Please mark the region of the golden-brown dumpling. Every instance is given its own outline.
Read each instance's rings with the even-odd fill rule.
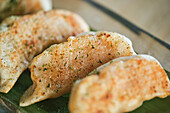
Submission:
[[[22,97],[20,102],[20,106],[27,106],[36,102],[47,99],[48,98],[55,98],[60,96],[70,91],[72,85],[75,80],[80,79],[84,77],[90,72],[94,69],[103,64],[111,60],[112,59],[123,56],[130,56],[135,54],[135,53],[132,47],[131,42],[128,38],[117,33],[116,33],[101,31],[102,32],[98,32],[84,33],[79,35],[75,37],[70,37],[68,41],[62,44],[52,46],[46,50],[41,54],[34,58],[32,62],[30,67],[31,73],[31,77],[33,81],[33,85],[26,91]]]
[[[41,10],[46,10],[44,11],[51,10],[52,8],[52,1],[50,0],[0,0],[0,20],[1,20],[9,16],[14,15],[21,15],[30,13],[34,13]]]
[[[155,97],[159,97],[163,98],[170,95],[170,83],[167,74],[156,59],[148,55],[135,55],[133,56],[117,58],[110,63],[105,64],[105,65],[100,67],[96,70],[91,73],[92,75],[87,77],[80,81],[76,81],[72,90],[70,99],[69,104],[69,108],[71,113],[117,113],[128,112],[133,110],[142,105],[143,101],[151,99]]]
[[[89,31],[89,27],[88,26],[81,17],[76,14],[66,10],[51,10],[53,11],[44,12],[42,11],[38,13],[31,15],[27,15],[19,18],[11,22],[12,25],[0,33],[0,92],[2,92],[7,93],[13,86],[22,72],[26,69],[33,58],[33,57],[41,52],[52,44],[59,43],[66,41],[69,36],[75,35],[80,33]]]

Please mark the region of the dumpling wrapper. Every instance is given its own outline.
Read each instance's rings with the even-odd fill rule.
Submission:
[[[11,26],[0,33],[0,92],[8,93],[9,91],[13,86],[22,72],[26,69],[33,58],[33,57],[41,52],[52,44],[61,42],[66,41],[69,36],[75,35],[80,33],[89,31],[89,27],[88,26],[81,17],[76,14],[66,10],[53,10],[51,11],[45,12],[41,12],[31,15],[27,15],[14,20],[13,19],[11,23],[5,22]]]
[[[96,32],[84,33],[79,35],[75,37],[70,37],[68,41],[62,44],[52,46],[46,50],[41,54],[34,58],[32,62],[30,67],[31,73],[31,78],[33,82],[33,85],[26,91],[22,97],[20,102],[20,106],[27,106],[34,103],[44,100],[48,98],[56,98],[70,91],[74,81],[83,78],[90,72],[99,66],[111,60],[112,59],[123,56],[130,56],[135,54],[135,53],[132,47],[131,41],[127,38],[117,33],[115,33],[102,31],[100,32]]]
[[[47,11],[52,9],[52,0],[0,0],[0,20],[1,20],[9,16],[14,15],[19,15],[34,13],[41,10]]]
[[[155,97],[159,97],[163,98],[170,95],[170,82],[166,73],[162,67],[156,59],[151,56],[147,55],[135,55],[133,56],[117,58],[93,71],[90,75],[82,80],[76,81],[72,90],[70,99],[69,104],[69,109],[71,113],[117,113],[128,112],[133,110],[142,105],[143,101],[151,99]]]

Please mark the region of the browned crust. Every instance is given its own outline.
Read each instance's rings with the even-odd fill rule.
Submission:
[[[19,76],[28,66],[33,57],[52,44],[61,42],[66,41],[69,36],[75,35],[80,33],[89,31],[89,27],[81,17],[74,13],[66,10],[53,10],[48,12],[42,11],[32,15],[28,15],[21,17],[15,21],[14,21],[12,26],[8,28],[8,30],[1,33],[0,36],[0,54],[1,58],[0,61],[1,77],[0,92],[3,92],[7,93],[13,86]],[[3,78],[3,76],[9,76],[9,78]],[[10,64],[13,64],[13,66],[11,65]],[[9,63],[10,66],[8,66]]]
[[[100,113],[98,112],[104,113],[113,112],[115,113],[128,112],[133,110],[140,106],[145,100],[149,100],[155,97],[159,97],[164,98],[169,95],[170,95],[169,85],[170,83],[168,77],[166,73],[159,63],[154,59],[151,59],[151,60],[139,55],[140,56],[137,56],[127,57],[125,61],[120,58],[115,62],[107,66],[102,69],[99,75],[94,75],[87,77],[78,83],[73,87],[69,104],[69,108],[71,112],[72,113]]]

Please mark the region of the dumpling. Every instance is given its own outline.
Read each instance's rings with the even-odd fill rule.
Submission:
[[[2,92],[7,93],[13,86],[22,72],[26,69],[33,58],[33,57],[41,52],[52,44],[59,43],[65,41],[66,41],[69,36],[75,35],[80,33],[89,31],[89,27],[88,26],[81,17],[76,14],[66,10],[51,10],[53,11],[45,12],[41,12],[31,15],[27,15],[19,18],[12,22],[9,28],[8,28],[2,32],[0,32],[0,92]]]
[[[70,99],[69,104],[69,108],[71,113],[117,113],[128,112],[133,110],[142,105],[143,101],[151,99],[155,97],[159,97],[163,98],[170,95],[170,82],[166,73],[159,63],[156,59],[148,55],[133,55],[135,56],[124,57],[118,58],[109,63],[105,64],[105,65],[100,67],[96,70],[91,73],[96,74],[87,77],[80,81],[76,81],[72,90]]]
[[[13,23],[20,17],[18,16],[12,16],[5,18],[0,24],[0,33],[5,31],[8,30],[9,27],[13,25]]]
[[[115,33],[102,31],[100,32],[96,32],[84,33],[79,35],[75,37],[70,37],[68,41],[62,44],[56,45],[54,45],[49,48],[41,54],[34,58],[31,64],[30,68],[31,72],[31,76],[33,83],[33,85],[26,91],[22,97],[20,102],[20,106],[27,106],[36,102],[38,102],[44,100],[48,98],[55,98],[60,96],[70,91],[73,84],[75,80],[80,79],[84,77],[90,72],[94,69],[103,64],[109,61],[114,58],[116,58],[122,56],[130,56],[135,54],[135,53],[132,47],[131,42],[128,38],[117,33]]]
[[[0,0],[0,20],[1,20],[9,16],[14,15],[21,15],[25,14],[32,13],[36,12],[40,10],[46,10],[44,11],[51,10],[52,8],[52,1],[50,0]]]

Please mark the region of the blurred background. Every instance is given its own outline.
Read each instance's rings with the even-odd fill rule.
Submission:
[[[92,0],[94,1],[109,9],[130,21],[136,25],[147,31],[170,44],[170,0]],[[65,4],[69,4],[70,6],[68,7],[71,7],[74,3],[74,2],[78,0],[53,0],[53,4],[55,8],[63,8],[62,6]],[[75,10],[77,10],[81,9],[83,5],[81,3],[77,3],[75,7],[74,6]],[[89,13],[91,12],[86,12]]]

